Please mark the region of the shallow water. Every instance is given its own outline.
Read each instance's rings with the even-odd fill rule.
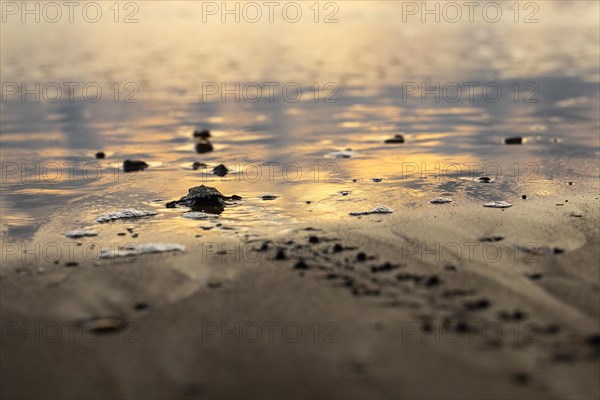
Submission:
[[[301,3],[305,14],[297,24],[275,16],[275,22],[221,22],[219,15],[203,21],[201,2],[137,2],[136,24],[115,23],[106,3],[102,20],[94,25],[77,17],[74,23],[24,23],[12,18],[2,25],[2,82],[43,86],[55,81],[64,91],[55,103],[52,87],[37,103],[33,96],[9,95],[1,104],[2,209],[2,241],[48,241],[61,239],[66,231],[83,228],[99,229],[99,242],[133,225],[144,242],[179,241],[192,251],[196,233],[203,238],[252,236],[285,229],[290,223],[351,218],[348,212],[369,210],[382,203],[398,212],[428,206],[431,198],[449,196],[458,204],[504,200],[513,203],[522,196],[552,196],[570,191],[569,182],[586,182],[576,190],[598,194],[599,159],[599,3],[539,1],[538,23],[516,23],[506,3],[502,20],[493,24],[476,15],[475,22],[422,22],[419,15],[403,20],[401,2],[337,2],[337,23],[315,23],[308,3]],[[163,205],[186,194],[188,188],[202,184],[218,188],[224,195],[239,194],[245,201],[226,208],[217,221],[199,221],[183,217],[184,209],[167,210]],[[254,103],[252,88],[236,102],[233,96],[208,95],[206,89],[226,83],[230,89],[236,84],[277,82],[272,102],[266,94]],[[96,216],[126,208],[152,209],[160,215],[97,227]],[[197,155],[192,133],[196,129],[211,129],[214,151]],[[143,172],[124,174],[121,166],[124,159],[144,160],[151,166]],[[101,100],[92,103],[79,89],[90,82],[102,88]],[[423,83],[430,89],[440,83],[439,99],[410,92]],[[232,171],[224,177],[213,176],[211,169],[222,162]],[[504,145],[505,137],[524,136],[523,145]],[[403,134],[404,144],[383,144],[396,134]],[[70,100],[65,82],[80,83]],[[332,153],[352,149],[351,158],[336,158]],[[207,170],[193,170],[193,161],[208,163]],[[465,83],[480,85],[469,99]],[[266,193],[280,196],[270,202],[259,198]],[[291,101],[297,87],[303,89],[299,101]],[[286,99],[280,88],[294,83]],[[477,182],[482,174],[493,178],[491,183]],[[97,151],[105,151],[106,159],[94,159]],[[464,90],[457,99],[456,84]],[[486,98],[479,88],[489,87]]]

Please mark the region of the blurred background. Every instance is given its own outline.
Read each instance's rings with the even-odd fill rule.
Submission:
[[[541,196],[557,193],[566,180],[598,176],[599,116],[599,2],[587,1],[479,2],[470,18],[468,8],[460,7],[460,19],[446,2],[428,2],[429,14],[420,2],[373,1],[278,2],[269,22],[269,9],[260,2],[226,2],[189,1],[138,1],[130,2],[84,2],[74,10],[72,23],[65,7],[57,23],[56,12],[41,2],[2,2],[1,51],[0,65],[3,95],[1,107],[2,235],[31,238],[41,226],[53,220],[72,225],[87,225],[99,211],[183,196],[188,188],[207,181],[226,194],[236,193],[250,199],[241,207],[226,211],[223,217],[248,227],[311,216],[335,219],[369,201],[369,196],[394,197],[397,206],[416,206],[440,193],[466,201],[519,194],[525,190]],[[497,185],[481,188],[468,179],[427,179],[438,162],[443,165],[496,163],[502,168]],[[253,89],[224,97],[206,89],[277,83],[272,102],[265,93],[255,102]],[[214,152],[197,155],[192,136],[193,129],[211,129]],[[142,159],[151,167],[126,179],[120,168],[124,159]],[[274,180],[255,176],[256,165],[276,165]],[[267,209],[256,197],[267,192],[283,196]],[[503,90],[497,101],[484,97],[480,88],[487,85]],[[303,91],[297,101],[291,101],[280,89],[288,84]],[[357,194],[352,205],[338,201],[338,191],[351,189]],[[223,162],[232,171],[225,179],[213,176],[212,167]],[[523,146],[504,146],[503,139],[514,135],[526,138]],[[165,231],[183,229],[158,218],[152,222]],[[406,143],[392,146],[383,141],[399,133]],[[39,102],[33,94],[22,96],[23,87],[34,89],[39,84]],[[190,167],[194,161],[207,163],[208,171],[195,171]],[[372,177],[384,177],[386,185],[368,187]],[[406,174],[407,164],[417,165],[426,172]],[[431,88],[448,88],[422,97],[421,87]],[[351,158],[336,158],[336,151],[352,149]],[[467,93],[466,82],[476,83],[473,99]],[[280,169],[295,162],[286,179]],[[102,92],[97,101],[89,101],[98,86]],[[95,160],[94,153],[104,150],[107,159]],[[457,100],[455,85],[464,88]],[[67,83],[77,84],[70,93]]]

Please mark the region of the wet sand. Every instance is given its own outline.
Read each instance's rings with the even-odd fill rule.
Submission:
[[[2,355],[2,398],[457,398],[575,398],[598,398],[600,304],[598,275],[600,222],[597,194],[556,197],[515,201],[515,207],[503,210],[458,202],[397,211],[392,214],[342,218],[338,221],[299,225],[271,234],[266,247],[261,240],[251,243],[221,242],[229,252],[225,255],[196,249],[182,253],[138,256],[134,262],[110,261],[73,268],[48,264],[44,273],[3,273],[1,282],[3,338]],[[113,331],[95,333],[75,323],[101,317],[118,317],[129,324]],[[286,259],[276,260],[277,248],[285,249]],[[367,260],[356,259],[364,251]]]

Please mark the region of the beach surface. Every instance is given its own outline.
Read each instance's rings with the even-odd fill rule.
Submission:
[[[39,264],[45,273],[4,271],[1,283],[3,340],[2,353],[2,394],[4,398],[337,398],[499,398],[594,398],[598,397],[599,268],[599,213],[597,194],[576,194],[552,198],[519,200],[509,209],[489,209],[477,204],[426,204],[409,212],[342,218],[335,223],[300,224],[269,235],[267,250],[261,249],[263,241],[220,241],[222,253],[206,247],[177,254],[146,255],[83,264],[75,268]],[[118,329],[99,330],[84,322],[111,317],[125,322]],[[285,249],[286,259],[275,260],[277,248]],[[298,269],[298,260],[303,259],[306,269]],[[367,260],[356,259],[364,251]]]
[[[600,2],[587,1],[486,2],[469,11],[462,2],[405,2],[381,1],[293,2],[286,15],[282,4],[271,17],[263,7],[260,21],[247,20],[259,2],[144,1],[136,2],[88,2],[89,17],[62,8],[62,20],[20,13],[25,6],[51,12],[64,2],[2,2],[1,46],[0,159],[0,397],[8,399],[326,398],[383,399],[594,399],[600,398],[600,84]],[[97,22],[89,22],[94,6],[103,10]],[[463,18],[450,21],[457,6]],[[223,14],[221,4],[238,10]],[[439,15],[422,10],[437,6]]]

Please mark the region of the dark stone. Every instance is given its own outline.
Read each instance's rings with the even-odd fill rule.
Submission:
[[[465,308],[471,311],[477,311],[481,310],[486,309],[490,306],[490,302],[486,299],[482,299],[470,302],[466,302],[464,305]]]
[[[176,201],[173,201],[166,204],[166,208],[175,208],[178,204],[182,204],[195,210],[202,211],[210,210],[218,213],[223,212],[226,200],[237,200],[242,198],[238,196],[232,196],[228,197],[223,195],[215,188],[202,185],[201,186],[190,188],[188,194]]]
[[[522,195],[522,199],[525,199],[523,200],[527,199],[527,195]]]
[[[310,204],[313,202],[311,201],[306,201],[306,204]]]
[[[335,252],[340,252],[344,250],[343,246],[339,244],[335,244],[332,249],[334,253]]]
[[[358,262],[364,262],[367,258],[366,254],[363,252],[359,252],[356,257]]]
[[[396,279],[399,281],[412,281],[418,283],[423,279],[421,276],[413,274],[407,273],[397,274]]]
[[[488,176],[478,177],[479,182],[486,183],[487,183],[491,182],[491,178],[487,177]]]
[[[600,334],[592,334],[586,338],[586,344],[595,348],[598,349],[600,348]]]
[[[493,236],[489,237],[483,237],[479,239],[482,242],[496,242],[501,241],[505,238],[502,236]]]
[[[229,170],[225,165],[221,164],[219,164],[219,165],[213,168],[213,174],[222,177],[228,174]]]
[[[104,159],[105,157],[105,153],[103,152],[97,152],[95,155],[96,158],[99,159]]]
[[[195,148],[196,152],[200,154],[209,152],[213,151],[213,146],[210,142],[206,140],[196,144]]]
[[[201,129],[203,130],[195,130],[193,133],[193,137],[197,138],[201,138],[206,139],[210,137],[211,137],[210,131],[205,129]]]
[[[519,310],[515,310],[511,312],[509,311],[502,311],[499,313],[499,317],[504,320],[509,321],[519,321],[524,319],[525,318],[525,314]]]
[[[134,308],[136,311],[140,311],[147,310],[149,307],[150,306],[146,303],[142,302],[138,302],[134,304]]]
[[[538,280],[542,278],[544,276],[540,273],[531,273],[533,274],[528,274],[527,277],[532,280]]]
[[[124,172],[128,172],[141,171],[148,167],[149,166],[146,162],[139,160],[126,160],[123,162],[123,166]]]
[[[188,195],[179,200],[182,201],[187,205],[191,207],[199,205],[220,205],[224,204],[225,197],[216,189],[202,185],[200,186],[189,189]]]
[[[301,270],[308,270],[309,268],[307,264],[302,260],[300,260],[294,265],[294,269]]]
[[[399,268],[399,266],[388,262],[380,266],[372,266],[371,268],[371,272],[374,273],[386,272]]]
[[[434,276],[430,276],[425,282],[425,286],[430,287],[432,287],[440,285],[442,282],[437,276],[433,275]]]
[[[558,333],[561,329],[558,325],[554,324],[550,324],[546,326],[542,331],[544,333],[553,335]]]
[[[385,140],[385,143],[388,144],[400,143],[404,143],[404,139],[402,135],[398,134],[392,138]]]
[[[69,261],[71,262],[66,262],[65,265],[67,267],[75,267],[79,265],[77,262]]]
[[[564,249],[555,247],[553,250],[554,254],[561,254],[565,252],[565,250]]]
[[[506,138],[505,140],[505,144],[510,145],[521,145],[523,140],[522,137],[512,137],[510,138]]]
[[[308,241],[310,242],[308,243],[314,244],[319,243],[319,238],[316,236],[310,236]]]
[[[276,253],[275,258],[277,260],[282,260],[286,259],[285,251],[283,249],[279,248]]]

